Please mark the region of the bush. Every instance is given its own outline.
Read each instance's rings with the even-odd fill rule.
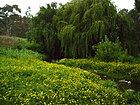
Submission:
[[[32,50],[37,52],[41,52],[42,51],[41,46],[33,41],[28,41],[27,39],[19,38],[18,41],[16,48],[21,49],[27,49]]]
[[[127,101],[125,101],[129,104],[127,105],[140,105],[140,93],[137,93],[130,89],[130,90],[125,91],[124,95],[123,96],[127,98]]]
[[[124,53],[125,54],[119,55],[118,60],[118,61],[123,62],[129,62],[134,63],[135,61],[134,57],[128,55]]]
[[[120,42],[117,40],[115,41],[117,42],[113,42],[109,41],[110,40],[106,37],[105,36],[105,41],[101,41],[100,43],[95,46],[93,46],[94,49],[95,47],[97,51],[96,52],[96,57],[101,60],[104,61],[108,61],[106,62],[113,61],[117,61],[128,62],[132,61],[133,58],[128,56],[121,46]]]
[[[20,49],[27,49],[29,48],[34,44],[30,42],[26,39],[20,38],[18,39],[17,48]]]

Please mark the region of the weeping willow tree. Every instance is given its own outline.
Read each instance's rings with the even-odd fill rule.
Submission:
[[[115,6],[112,4],[110,0],[73,0],[69,3],[68,3],[60,8],[57,15],[57,19],[58,35],[61,42],[61,47],[65,57],[89,57],[94,55],[94,51],[92,48],[93,45],[98,43],[100,41],[105,38],[106,34],[110,40],[115,41],[116,38],[119,37],[121,42],[123,43],[122,46],[125,42],[125,34],[127,34],[129,30],[131,22],[126,13],[120,12],[118,13]]]
[[[34,26],[31,28],[33,37],[42,47],[43,45],[43,51],[46,51],[52,58],[58,52],[58,56],[74,58],[89,57],[94,56],[95,52],[92,48],[93,45],[96,44],[102,40],[105,39],[105,36],[109,36],[108,37],[111,41],[115,41],[116,38],[119,37],[121,42],[123,43],[122,46],[125,42],[125,37],[129,30],[130,25],[129,18],[127,18],[127,14],[123,12],[117,12],[116,7],[112,4],[110,0],[72,0],[72,1],[64,5],[59,6],[59,8],[56,7],[57,5],[53,3],[47,6],[47,8],[41,8],[37,16],[33,18],[32,26]]]

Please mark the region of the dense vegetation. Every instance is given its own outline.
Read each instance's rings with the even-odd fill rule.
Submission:
[[[91,71],[89,72],[94,72],[98,74],[100,74],[106,76],[111,79],[114,80],[122,80],[139,81],[140,79],[139,80],[140,72],[140,65],[138,64],[120,63],[122,62],[103,62],[96,59],[63,59],[56,63],[61,64],[63,64],[67,66],[73,67],[77,67],[83,69]]]
[[[139,104],[139,94],[136,93],[132,91],[128,92],[121,92],[117,87],[116,83],[112,81],[108,80],[103,80],[97,75],[91,72],[87,71],[77,68],[72,68],[61,65],[50,63],[44,62],[38,59],[35,53],[32,54],[28,53],[25,58],[20,56],[25,54],[21,51],[17,51],[19,52],[13,57],[14,50],[10,49],[1,48],[0,53],[0,103],[3,105],[7,105],[12,103],[14,105],[25,104],[32,105],[36,105],[40,104],[44,105],[49,104],[90,104],[99,105],[108,104],[115,105],[119,104],[124,105],[131,103],[129,104]],[[11,50],[11,54],[9,54],[9,50]],[[3,52],[5,49],[5,53],[3,53]],[[6,56],[6,54],[8,55],[10,56]]]
[[[58,105],[62,104],[75,105],[140,105],[140,59],[138,56],[140,51],[139,36],[140,30],[139,24],[140,2],[135,0],[135,8],[129,12],[125,9],[117,11],[115,7],[110,0],[70,0],[72,1],[64,5],[55,3],[47,4],[47,7],[41,7],[37,15],[32,17],[29,9],[26,13],[26,16],[23,17],[15,12],[21,12],[17,5],[0,7],[0,36],[0,47],[0,105]],[[59,59],[64,57],[64,59],[54,61],[54,59]],[[28,38],[20,38],[14,36],[27,37]],[[45,61],[50,61],[53,59],[52,63],[47,62]],[[137,56],[137,57],[131,56],[129,54]]]
[[[11,35],[17,36],[26,37],[25,33],[28,33],[28,37],[29,39],[37,42],[39,44],[35,50],[47,54],[53,59],[66,57],[73,58],[94,57],[96,49],[93,49],[92,46],[100,42],[107,36],[109,40],[114,42],[117,37],[121,43],[122,49],[127,49],[127,53],[133,55],[138,56],[140,51],[139,50],[140,47],[139,42],[139,11],[140,13],[139,6],[139,1],[135,0],[135,8],[129,11],[125,9],[118,11],[111,1],[112,0],[73,0],[68,3],[64,5],[55,3],[47,4],[46,7],[41,7],[39,12],[34,17],[30,13],[30,7],[26,12],[26,16],[20,16],[19,14],[21,11],[17,5],[5,5],[4,7],[0,7],[0,35]]]
[[[20,15],[21,11],[21,9],[17,6],[19,5],[12,5],[12,6],[7,4],[3,7],[0,7],[0,35],[16,36],[25,37],[25,33],[28,31],[29,25],[29,18],[26,16],[22,16]]]
[[[138,41],[135,40],[132,35],[135,28],[134,20],[128,12],[126,9],[122,10],[118,12],[117,13],[116,7],[112,4],[110,0],[72,0],[72,1],[64,5],[60,5],[58,8],[56,3],[48,4],[46,8],[41,6],[40,10],[36,16],[32,18],[32,23],[30,32],[28,34],[30,39],[34,40],[42,46],[41,49],[42,47],[43,52],[47,53],[53,58],[67,57],[72,58],[78,58],[95,56],[95,53],[96,49],[92,49],[92,46],[96,44],[105,39],[105,35],[106,36],[110,39],[109,40],[114,42],[118,38],[122,45],[123,49],[127,49],[129,54],[133,54],[134,47],[133,47],[130,39],[133,39],[138,45]],[[136,50],[135,55],[139,54]],[[138,37],[135,35],[136,40]]]

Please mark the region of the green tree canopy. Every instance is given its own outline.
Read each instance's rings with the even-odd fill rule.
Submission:
[[[124,11],[117,12],[116,8],[112,3],[110,0],[72,0],[72,1],[64,5],[59,6],[59,8],[56,7],[58,6],[54,3],[47,5],[47,8],[44,7],[40,8],[40,10],[37,16],[33,18],[32,32],[33,38],[34,38],[40,43],[45,46],[47,46],[45,48],[50,55],[54,52],[51,48],[56,48],[55,44],[56,40],[61,43],[59,45],[61,51],[61,55],[63,55],[63,57],[77,58],[82,57],[87,57],[94,56],[95,52],[92,48],[93,45],[96,44],[106,37],[105,36],[106,34],[111,41],[115,41],[115,40],[118,36],[123,46],[126,43],[125,38],[129,32],[128,32],[131,26],[132,27],[130,19],[130,17],[128,17],[126,12]]]
[[[21,13],[21,9],[17,6],[19,5],[11,5],[13,6],[6,4],[8,5],[3,6],[5,7],[0,7],[0,35],[13,35],[20,36],[24,35],[25,36],[26,31],[27,33],[28,27],[27,19],[26,17],[22,17],[22,16],[18,14]]]

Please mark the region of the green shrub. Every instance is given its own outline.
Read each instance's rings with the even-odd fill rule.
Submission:
[[[140,93],[137,93],[130,89],[130,90],[125,91],[124,95],[123,93],[123,98],[124,96],[127,100],[126,103],[127,101],[128,105],[140,105]]]
[[[104,61],[108,61],[106,62],[113,61],[118,61],[125,62],[129,62],[133,60],[133,58],[128,56],[121,46],[120,42],[117,40],[115,41],[117,42],[113,42],[109,41],[110,40],[106,37],[105,36],[105,41],[101,41],[100,43],[95,46],[92,47],[95,47],[97,51],[96,52],[96,57],[101,60]]]
[[[134,63],[135,61],[134,57],[131,56],[124,53],[124,54],[120,55],[119,54],[118,61],[123,62],[125,62]]]
[[[18,41],[16,48],[21,49],[29,49],[34,51],[41,52],[42,48],[41,50],[41,46],[33,41],[28,41],[27,39],[19,38]]]
[[[30,42],[26,39],[20,38],[18,39],[17,48],[20,49],[27,49],[29,48],[34,44]]]

